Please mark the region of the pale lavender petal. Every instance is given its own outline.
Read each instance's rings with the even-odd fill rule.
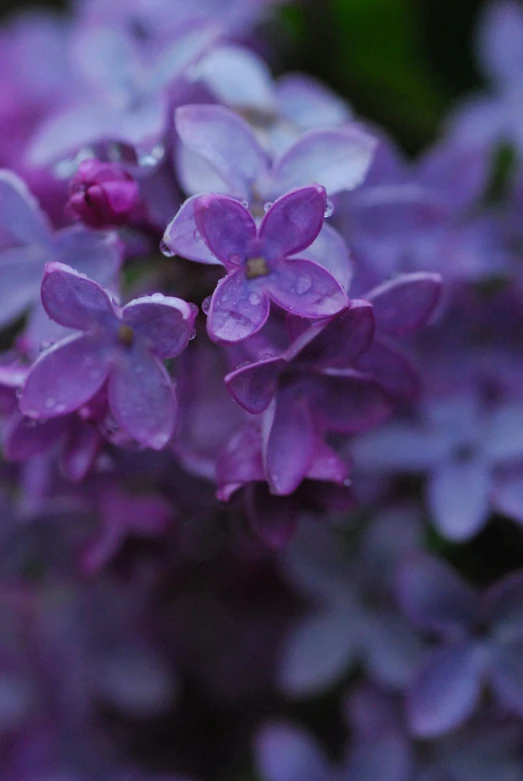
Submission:
[[[292,388],[280,392],[277,399],[266,412],[263,421],[263,459],[268,482],[272,493],[279,495],[290,495],[303,480],[313,459],[316,436],[306,399],[294,394]]]
[[[284,723],[271,723],[262,728],[256,735],[255,746],[256,765],[262,781],[330,781],[332,776],[327,759],[312,738],[306,733]]]
[[[451,540],[460,541],[466,540],[476,535],[487,521],[489,512],[490,477],[487,465],[479,459],[468,461],[452,461],[440,465],[430,478],[428,485],[428,500],[434,523],[442,535]]]
[[[97,25],[88,27],[78,26],[75,30],[72,43],[74,47],[74,62],[87,86],[95,91],[118,99],[129,96],[140,78],[143,78],[143,67],[140,63],[138,48],[130,34],[122,27]]]
[[[198,310],[196,306],[178,298],[159,293],[147,296],[132,301],[123,308],[122,313],[123,321],[133,329],[143,340],[149,350],[154,354],[163,359],[173,358],[185,349],[194,331],[194,323]]]
[[[261,360],[255,364],[243,367],[228,374],[225,378],[225,382],[233,398],[250,413],[257,414],[265,411],[276,394],[279,376],[286,366],[286,361],[282,358],[273,358],[265,360]]]
[[[523,409],[522,405],[506,403],[495,409],[489,421],[483,447],[483,451],[487,459],[496,464],[523,458]]]
[[[270,194],[274,195],[317,182],[324,186],[329,196],[344,190],[352,190],[363,182],[373,158],[376,142],[374,138],[356,126],[351,126],[341,130],[312,130],[301,137],[280,159],[275,165]]]
[[[181,139],[190,149],[203,157],[221,177],[236,195],[249,199],[251,186],[256,180],[265,174],[268,168],[268,157],[258,143],[248,124],[232,111],[221,106],[209,105],[192,105],[180,107],[176,110],[175,119],[176,128]]]
[[[110,356],[104,349],[99,337],[81,334],[72,336],[58,343],[42,354],[32,366],[24,385],[20,399],[20,408],[23,414],[36,419],[44,419],[64,415],[77,409],[89,401],[102,386],[108,375]]]
[[[103,327],[107,328],[116,321],[116,314],[112,303],[104,289],[98,284],[77,272],[73,269],[61,263],[47,263],[41,287],[42,303],[49,317],[56,322],[64,327],[78,330],[87,330],[91,328]]]
[[[319,81],[307,75],[296,73],[290,73],[278,78],[276,85],[276,93],[281,115],[292,121],[299,127],[305,130],[321,127],[325,128],[339,126],[351,119],[351,112],[349,106],[338,96]]]
[[[145,350],[137,347],[122,355],[111,371],[108,384],[108,400],[111,411],[118,425],[128,434],[141,444],[158,450],[164,448],[173,434],[176,414],[176,399],[171,379],[161,362]]]
[[[368,615],[363,623],[363,627],[365,642],[365,665],[369,676],[378,683],[388,688],[396,690],[403,690],[409,683],[423,651],[423,644],[417,633],[404,619],[395,612],[387,612],[383,610]]]
[[[185,70],[209,49],[219,36],[220,32],[217,24],[210,23],[204,24],[198,23],[193,25],[189,25],[176,34],[172,36],[172,40],[161,53],[156,62],[149,81],[148,88],[152,94],[172,85],[182,74]]]
[[[492,652],[490,676],[492,688],[503,705],[520,716],[523,716],[523,637],[520,633],[520,637],[497,642],[493,644]]]
[[[48,219],[22,179],[12,172],[5,170],[0,170],[0,249],[11,247],[31,245],[42,246],[49,245],[51,238],[51,229]]]
[[[405,274],[383,284],[369,292],[366,297],[373,304],[377,328],[391,335],[401,336],[421,328],[428,322],[436,307],[441,295],[441,275],[422,271],[410,274]]]
[[[210,251],[228,268],[239,266],[246,258],[250,246],[256,235],[256,225],[250,212],[238,201],[228,196],[212,194],[199,197],[194,203],[194,214],[197,227]]]
[[[501,87],[511,83],[519,84],[523,70],[523,14],[520,4],[514,0],[498,0],[486,5],[482,16],[478,38],[478,53],[480,61],[487,71],[488,75],[495,78]]]
[[[221,263],[212,253],[205,242],[197,227],[194,214],[194,204],[200,196],[195,195],[185,201],[178,212],[167,226],[161,244],[174,254],[197,262],[214,265]]]
[[[351,301],[348,309],[340,314],[327,324],[314,324],[298,339],[296,343],[304,342],[305,346],[298,353],[300,363],[304,362],[316,367],[335,368],[348,368],[371,344],[374,334],[374,319],[372,305],[365,301],[356,299]]]
[[[417,555],[406,561],[400,569],[398,576],[398,597],[402,608],[411,622],[420,629],[449,637],[455,637],[469,632],[480,616],[480,601],[478,596],[470,586],[446,563],[436,558],[426,555]]]
[[[386,473],[405,472],[419,473],[428,470],[448,455],[448,447],[446,442],[431,432],[427,432],[417,426],[398,422],[369,433],[353,442],[351,446],[351,453],[357,465],[364,468]]]
[[[74,226],[60,230],[55,234],[54,243],[55,256],[53,259],[65,264],[86,275],[100,284],[106,286],[113,284],[121,265],[123,257],[123,245],[116,232],[93,230],[80,226]]]
[[[347,292],[349,288],[353,274],[353,267],[348,248],[342,236],[328,224],[324,223],[319,234],[312,244],[300,252],[300,256],[308,260],[312,260],[327,269],[336,279]]]
[[[32,250],[24,246],[7,249],[0,251],[0,327],[5,326],[21,315],[38,298],[38,292],[43,273],[44,263],[49,259],[49,255],[37,252],[37,256],[34,261],[27,262],[28,257],[32,254]]]
[[[360,637],[359,618],[349,601],[332,606],[329,611],[311,615],[302,620],[290,633],[284,646],[279,667],[279,683],[284,693],[296,696],[307,696],[325,690],[346,674],[347,670],[353,665],[360,648]]]
[[[327,430],[348,433],[356,433],[364,431],[382,422],[390,415],[392,408],[390,400],[379,385],[365,376],[351,370],[339,371],[340,372],[318,375],[309,390],[311,405],[315,418]]]
[[[208,333],[213,341],[228,343],[238,342],[246,339],[260,330],[268,319],[270,308],[270,300],[263,292],[257,293],[255,285],[250,285],[246,280],[242,269],[220,280],[212,298],[208,313],[207,324]]]
[[[278,259],[288,255],[293,255],[310,246],[317,238],[323,225],[326,205],[326,192],[322,186],[314,185],[293,190],[278,198],[268,210],[262,220],[259,230],[259,236],[263,243],[263,255],[268,259]]]
[[[214,47],[191,71],[192,78],[204,82],[219,102],[239,110],[243,109],[274,113],[275,107],[271,73],[264,60],[254,52],[237,45],[228,44]]]
[[[244,485],[256,481],[263,481],[265,478],[262,459],[261,436],[259,428],[255,425],[247,425],[236,434],[232,438],[222,451],[216,465],[216,481],[218,485],[217,497],[222,501],[228,501],[235,492]]]
[[[326,269],[311,261],[300,258],[288,258],[278,264],[277,268],[266,278],[266,290],[273,301],[287,311],[303,317],[314,319],[335,315],[347,306],[348,299],[345,291],[336,280]]]
[[[410,359],[399,349],[376,336],[369,348],[357,360],[355,365],[361,371],[370,375],[378,381],[383,388],[394,397],[411,401],[420,394],[420,382],[418,374]]]
[[[418,670],[407,698],[407,710],[410,727],[413,734],[421,738],[432,738],[453,730],[465,721],[473,712],[479,700],[486,669],[486,657],[483,647],[467,642],[443,647],[429,653]]]

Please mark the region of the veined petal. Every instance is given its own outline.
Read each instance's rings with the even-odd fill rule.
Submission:
[[[212,253],[205,242],[197,227],[194,214],[194,205],[200,196],[196,195],[186,200],[166,228],[163,237],[162,242],[172,253],[197,262],[214,265],[221,263]]]
[[[421,328],[427,323],[433,313],[440,298],[442,281],[440,274],[425,272],[418,272],[410,274],[405,274],[383,284],[369,292],[365,297],[373,304],[377,327],[384,332],[398,337]]]
[[[40,355],[29,371],[20,399],[20,409],[23,414],[35,419],[44,419],[64,415],[77,409],[91,399],[104,383],[108,374],[110,359],[109,351],[104,350],[99,338],[82,334],[76,334],[58,343]]]
[[[324,186],[329,196],[344,190],[351,190],[361,184],[365,177],[372,161],[377,141],[366,132],[353,125],[342,130],[313,130],[302,136],[280,159],[275,166],[271,183],[272,193],[276,194],[317,182]]]
[[[140,345],[128,352],[121,352],[110,373],[108,385],[108,400],[111,411],[118,424],[124,431],[143,445],[159,450],[165,446],[174,432],[176,409],[176,399],[171,379],[164,367],[158,359]]]
[[[245,278],[242,268],[220,281],[212,297],[207,320],[207,328],[209,335],[213,341],[228,343],[243,341],[261,329],[267,320],[270,309],[270,302],[268,297],[262,289],[258,294],[256,286],[251,286]]]
[[[490,478],[487,465],[479,460],[462,462],[454,461],[445,463],[438,467],[430,479],[428,486],[428,499],[436,527],[447,539],[459,541],[466,540],[476,535],[487,521],[489,509]]]
[[[304,129],[311,129],[315,127],[332,127],[344,124],[351,118],[351,112],[349,106],[339,97],[322,83],[314,78],[298,73],[289,73],[279,78],[276,83],[276,94],[281,114]]]
[[[223,195],[211,194],[199,197],[194,203],[194,214],[197,227],[210,251],[229,269],[239,266],[245,259],[251,244],[256,235],[256,225],[251,214],[243,205],[233,198]]]
[[[292,387],[282,391],[265,414],[262,427],[264,465],[271,492],[277,495],[287,495],[292,493],[304,479],[313,460],[315,445],[317,438],[306,398],[294,392]]]
[[[310,246],[318,236],[323,224],[327,198],[324,187],[317,185],[295,189],[278,198],[269,209],[262,220],[259,231],[259,236],[263,243],[264,255],[269,259],[273,258],[278,259],[289,255],[293,255]]]
[[[61,263],[47,263],[45,270],[41,291],[43,305],[50,318],[64,327],[79,330],[87,330],[91,328],[107,326],[117,319],[114,308],[106,292],[100,285],[67,266]]]
[[[443,647],[429,653],[416,674],[407,701],[408,718],[412,732],[417,736],[423,738],[435,737],[454,729],[464,722],[473,712],[479,699],[486,669],[486,659],[482,648],[467,640],[461,643]]]
[[[178,108],[175,113],[175,125],[181,139],[190,149],[203,157],[223,179],[234,193],[240,197],[249,198],[252,183],[264,175],[268,168],[268,157],[257,141],[249,125],[236,114],[228,109],[217,105],[190,105]]]
[[[326,269],[311,261],[300,258],[287,258],[278,264],[277,268],[267,277],[266,290],[272,300],[284,309],[300,316],[313,319],[327,317],[335,315],[347,306],[348,300],[346,292],[332,275]]]
[[[194,329],[194,323],[198,310],[196,306],[176,297],[155,294],[134,300],[127,304],[122,311],[123,321],[131,327],[145,342],[147,349],[162,359],[173,358],[186,348]]]
[[[278,380],[286,365],[286,361],[282,358],[273,358],[266,360],[262,360],[254,364],[240,368],[228,374],[225,378],[225,382],[233,398],[250,413],[255,414],[265,411],[277,392]]]

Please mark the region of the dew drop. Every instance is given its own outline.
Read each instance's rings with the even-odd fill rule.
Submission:
[[[160,243],[160,250],[163,255],[167,257],[172,257],[176,254],[169,247],[166,242],[162,240]]]
[[[241,203],[242,206],[247,209],[249,208],[249,202],[246,200],[242,200]]]
[[[254,306],[260,303],[260,296],[256,293],[251,293],[249,296],[249,303]]]
[[[189,337],[189,340],[192,341],[196,336],[196,329],[193,329]]]
[[[274,354],[270,353],[271,352],[266,352],[261,355],[259,359],[261,361],[267,361],[272,359],[275,357]]]
[[[326,206],[324,214],[324,217],[327,218],[331,217],[334,212],[334,207],[331,201],[327,199],[326,204]]]
[[[247,360],[246,360],[239,363],[235,366],[235,371],[245,368],[251,365],[253,361]]]
[[[207,314],[209,310],[211,302],[211,296],[207,296],[203,301],[201,306],[204,313]]]
[[[307,274],[302,274],[298,279],[296,285],[296,290],[299,295],[302,295],[308,292],[312,286],[312,278]]]
[[[193,232],[193,236],[196,241],[201,242],[203,241],[203,238],[199,230],[197,229],[196,228]]]
[[[153,294],[150,297],[151,302],[158,303],[163,303],[165,296],[161,293],[158,292]]]
[[[272,206],[274,204],[271,202],[266,202],[263,207],[265,213],[267,213]]]

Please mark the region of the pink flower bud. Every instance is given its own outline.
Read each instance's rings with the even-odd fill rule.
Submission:
[[[118,226],[124,224],[139,202],[139,192],[137,183],[123,167],[114,163],[102,163],[95,159],[84,160],[79,166],[77,172],[72,178],[69,185],[70,197],[66,206],[66,210],[69,215],[79,219],[85,224],[94,228],[104,228]]]

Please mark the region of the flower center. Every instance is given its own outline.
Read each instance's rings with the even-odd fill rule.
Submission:
[[[123,346],[127,347],[131,347],[134,342],[134,332],[132,328],[125,324],[119,325],[118,334],[118,339]]]
[[[260,277],[269,275],[269,268],[266,261],[264,257],[255,257],[247,260],[246,265],[246,279],[254,279]]]

